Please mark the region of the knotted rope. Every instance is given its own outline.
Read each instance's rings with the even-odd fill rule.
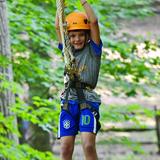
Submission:
[[[65,8],[64,0],[56,0],[56,2],[58,13],[59,22],[61,38],[62,39],[63,49],[65,65],[66,71],[70,78],[72,79],[74,78],[74,74],[77,74],[77,69],[76,65],[75,58],[73,55],[69,39],[67,28],[67,23],[65,21],[64,7]]]

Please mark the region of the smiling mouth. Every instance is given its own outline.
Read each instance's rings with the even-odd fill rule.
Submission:
[[[75,43],[75,45],[82,45],[82,43]]]
[[[82,47],[82,44],[76,44],[73,46],[78,47]]]
[[[81,50],[82,48],[83,50],[83,45],[81,44],[76,44],[72,46],[74,47],[73,48],[77,51]]]

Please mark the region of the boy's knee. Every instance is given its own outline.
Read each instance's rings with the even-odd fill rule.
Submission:
[[[92,144],[89,143],[87,144],[88,143],[84,144],[83,149],[84,147],[85,152],[89,154],[90,153],[96,152],[95,151],[95,146]]]
[[[63,144],[61,147],[61,152],[62,156],[65,156],[72,155],[73,151],[73,145],[69,144]]]

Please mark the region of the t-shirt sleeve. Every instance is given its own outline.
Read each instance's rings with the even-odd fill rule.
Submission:
[[[101,40],[99,45],[98,45],[93,41],[91,39],[90,43],[92,47],[92,49],[93,49],[96,56],[101,56],[102,52],[102,48],[103,44]]]
[[[58,50],[59,48],[62,52],[63,49],[63,47],[62,43],[59,43],[58,46]]]

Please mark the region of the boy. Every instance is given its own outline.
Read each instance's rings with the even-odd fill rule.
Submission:
[[[95,146],[96,134],[100,128],[99,117],[99,106],[101,102],[99,96],[93,90],[96,86],[98,78],[100,66],[102,47],[102,43],[100,37],[100,33],[97,18],[93,10],[86,0],[80,0],[83,7],[85,11],[85,14],[80,12],[72,12],[66,17],[67,27],[69,39],[72,49],[73,54],[75,58],[78,69],[77,75],[74,80],[71,80],[65,72],[65,89],[61,96],[62,107],[59,121],[59,128],[58,137],[61,138],[61,160],[71,160],[74,148],[75,137],[80,130],[81,134],[81,139],[83,147],[84,154],[86,160],[96,160],[98,159]],[[55,24],[59,42],[59,47],[62,51],[62,42],[59,29],[59,21],[57,15]]]

